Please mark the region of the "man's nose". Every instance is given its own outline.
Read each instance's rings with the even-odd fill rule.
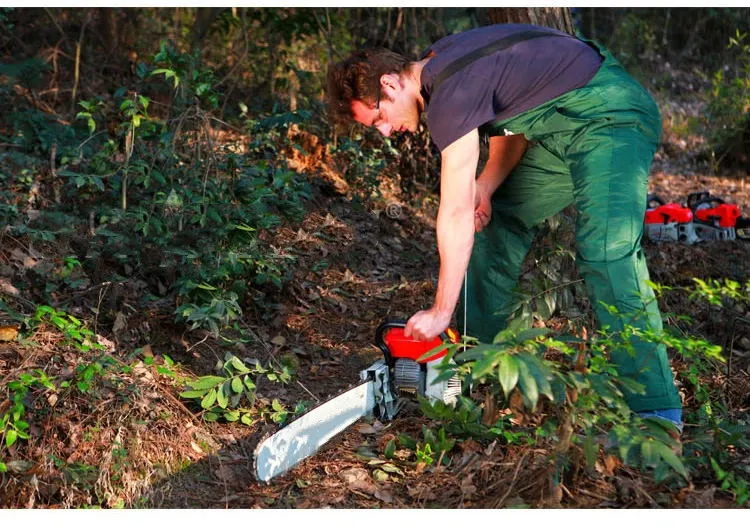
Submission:
[[[389,137],[392,131],[392,127],[391,125],[387,123],[382,123],[384,124],[381,124],[376,127],[383,136],[388,137]]]

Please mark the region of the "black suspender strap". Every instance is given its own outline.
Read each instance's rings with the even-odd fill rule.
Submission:
[[[568,34],[561,34],[547,31],[527,30],[505,37],[479,48],[447,65],[438,75],[432,85],[432,94],[435,94],[441,83],[476,60],[494,53],[508,48],[520,42],[543,37],[563,37],[576,38]]]

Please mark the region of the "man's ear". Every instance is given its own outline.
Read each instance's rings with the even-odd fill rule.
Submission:
[[[400,88],[400,82],[398,74],[388,73],[390,74],[383,74],[380,79],[380,84],[382,90],[390,89],[392,92]]]

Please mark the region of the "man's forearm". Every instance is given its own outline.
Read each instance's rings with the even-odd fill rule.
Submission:
[[[468,266],[474,239],[474,215],[473,208],[469,207],[462,210],[444,211],[440,210],[437,221],[437,236],[440,259],[440,265],[438,285],[434,307],[443,314],[452,314],[458,301],[464,274]]]
[[[491,196],[507,177],[520,160],[525,152],[528,142],[522,134],[507,136],[496,136],[490,137],[490,142],[489,157],[480,175],[477,179],[477,185],[483,188]]]

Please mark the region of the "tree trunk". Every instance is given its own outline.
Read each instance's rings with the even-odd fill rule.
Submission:
[[[117,49],[119,44],[119,36],[117,20],[117,10],[113,8],[99,8],[99,21],[100,33],[106,47],[107,51],[111,52]]]
[[[217,8],[196,8],[196,19],[191,31],[192,43],[192,47],[194,48],[198,47],[208,31],[211,25],[224,8],[221,7]]]
[[[512,23],[523,24],[530,24],[549,27],[574,34],[574,30],[570,8],[566,7],[546,7],[526,8],[522,7],[520,8],[488,8],[488,15],[492,24],[508,24]]]

